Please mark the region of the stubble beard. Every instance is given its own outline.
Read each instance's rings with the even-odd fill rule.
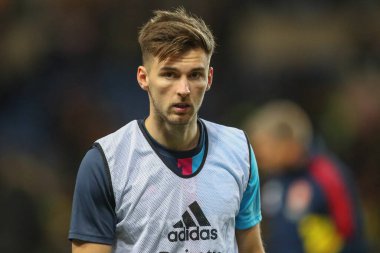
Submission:
[[[198,109],[197,111],[193,106],[192,114],[185,115],[187,116],[185,117],[179,118],[180,117],[182,116],[178,115],[178,116],[170,112],[171,108],[171,107],[167,108],[166,112],[162,111],[159,106],[153,98],[149,91],[150,99],[153,109],[155,118],[156,118],[160,121],[165,123],[169,125],[182,126],[184,126],[189,124],[196,119],[198,113]],[[179,119],[173,119],[175,117],[179,117],[177,118]]]

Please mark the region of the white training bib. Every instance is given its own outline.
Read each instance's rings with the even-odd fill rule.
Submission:
[[[115,212],[117,217],[116,232],[116,237],[113,247],[113,253],[139,253],[143,252],[154,253],[204,253],[211,252],[238,253],[235,237],[235,218],[239,211],[241,201],[249,180],[250,172],[249,146],[244,133],[240,130],[201,120],[206,132],[205,149],[204,159],[198,170],[191,176],[179,176],[169,169],[151,146],[142,132],[137,121],[133,121],[117,131],[97,141],[104,153],[110,172],[116,207]]]

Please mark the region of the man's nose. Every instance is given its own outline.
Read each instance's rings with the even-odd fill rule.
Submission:
[[[184,77],[179,80],[179,81],[177,93],[181,96],[184,97],[190,94],[190,89],[189,80],[185,77]]]

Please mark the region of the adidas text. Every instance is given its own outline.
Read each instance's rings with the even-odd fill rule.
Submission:
[[[201,229],[200,231],[199,227],[195,227],[197,228],[191,230],[184,228],[179,231],[171,231],[168,235],[168,239],[170,242],[185,241],[194,240],[192,241],[201,240],[208,240],[213,239],[211,240],[216,240],[218,236],[217,234],[217,230],[215,229]]]

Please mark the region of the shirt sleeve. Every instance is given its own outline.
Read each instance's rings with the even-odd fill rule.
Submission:
[[[115,203],[108,166],[103,158],[102,151],[98,147],[94,147],[87,152],[81,163],[77,176],[73,199],[71,221],[69,235],[69,240],[81,240],[81,241],[111,245],[114,241],[116,224]]]
[[[258,169],[256,159],[252,148],[250,145],[250,151],[251,173],[249,181],[245,192],[244,192],[242,200],[240,205],[240,209],[238,214],[236,218],[236,223],[235,227],[240,230],[247,229],[256,225],[262,220],[260,198],[260,189]]]

